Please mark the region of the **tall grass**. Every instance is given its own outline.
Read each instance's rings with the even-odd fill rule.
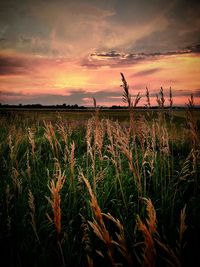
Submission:
[[[140,99],[140,94],[133,102],[125,76],[122,73],[123,100],[127,103],[130,124],[103,118],[94,98],[95,111],[92,117],[82,123],[66,120],[60,115],[55,121],[47,119],[29,120],[25,123],[16,116],[9,120],[5,120],[5,114],[1,114],[0,151],[0,234],[1,260],[8,266],[141,266],[155,267],[160,266],[200,266],[199,250],[200,226],[200,189],[199,185],[200,169],[199,121],[194,116],[195,109],[193,95],[185,109],[185,118],[180,118],[174,114],[172,89],[169,90],[168,109],[163,87],[157,96],[158,110],[152,111],[150,91],[146,88],[146,111],[139,113],[136,108]]]

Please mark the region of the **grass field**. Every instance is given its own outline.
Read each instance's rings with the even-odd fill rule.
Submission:
[[[191,106],[181,111],[160,109],[153,111],[149,109],[132,112],[130,117],[129,111],[99,111],[96,107],[94,111],[69,112],[49,111],[0,111],[0,230],[1,262],[5,261],[5,266],[149,266],[200,266],[199,248],[200,232],[200,179],[199,110],[194,110]]]

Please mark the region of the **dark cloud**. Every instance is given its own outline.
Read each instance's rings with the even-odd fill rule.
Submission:
[[[200,96],[200,89],[196,89],[191,91],[191,90],[184,89],[176,90],[173,91],[173,89],[172,89],[172,93],[174,97],[183,96],[188,97],[192,96],[190,95],[193,94],[193,96],[199,98]]]
[[[83,90],[74,91],[70,90],[69,91],[67,90],[70,95],[65,98],[68,103],[72,103],[83,104],[85,103],[84,99],[88,99],[90,98],[92,99],[93,97],[97,99],[97,102],[111,102],[111,99],[113,102],[113,98],[122,96],[121,95],[121,91],[119,87],[118,90],[118,91],[103,90],[95,92],[90,92]]]
[[[187,46],[186,49],[187,49],[192,53],[200,53],[200,44],[196,44],[198,45]]]
[[[2,91],[0,92],[1,100],[2,103],[19,104],[19,103],[30,104],[37,103],[45,105],[53,104],[52,105],[67,103],[65,104],[72,104],[85,105],[86,102],[87,104],[88,99],[91,99],[91,104],[93,96],[97,99],[97,103],[100,102],[108,103],[112,101],[113,102],[118,101],[118,97],[120,98],[122,94],[120,89],[119,87],[119,92],[114,91],[104,90],[96,92],[90,92],[80,89],[81,90],[72,91],[72,89],[66,89],[66,91],[67,95],[47,94],[37,94],[33,95],[29,94],[25,94],[20,92],[5,91],[7,92]]]
[[[192,45],[185,47],[184,48],[171,51],[162,52],[140,53],[121,53],[114,51],[98,53],[92,53],[89,58],[85,58],[83,59],[81,65],[90,68],[99,68],[103,66],[109,66],[113,67],[124,66],[128,66],[134,64],[136,64],[142,61],[149,60],[154,60],[167,56],[181,55],[195,53],[200,53],[200,44],[196,44],[198,45]]]
[[[19,40],[20,40],[22,44],[29,45],[31,45],[32,41],[32,38],[24,36],[25,35],[21,35],[20,37],[19,35]]]
[[[172,89],[172,97],[176,98],[179,97],[187,97],[189,98],[193,93],[194,98],[199,98],[200,96],[200,89],[195,89],[191,91],[192,90],[186,89],[178,89],[174,90],[172,87],[171,91]],[[167,101],[168,99],[170,90],[168,89],[170,88],[163,88],[164,96]],[[151,91],[150,92],[150,97],[156,97],[156,95],[158,95],[160,91],[160,89],[155,90]],[[145,98],[146,96],[145,92],[144,94],[141,94],[141,96]]]
[[[30,68],[29,64],[28,63],[25,59],[21,58],[8,56],[0,55],[0,75],[18,75],[27,73]]]
[[[140,61],[144,60],[149,56],[143,53],[139,54],[132,54],[134,53],[129,54],[113,52],[104,52],[102,53],[98,53],[94,54],[94,53],[88,58],[84,58],[81,63],[82,66],[89,68],[99,68],[103,66],[110,66],[114,68],[115,67],[123,66],[127,66],[131,64],[135,64]]]
[[[16,96],[19,97],[17,96],[21,97],[25,96],[25,94],[20,92],[5,91],[0,91],[0,96],[5,96],[3,97],[8,96]]]
[[[185,34],[183,29],[180,33],[176,32],[175,27],[169,27],[171,28],[165,31],[155,31],[149,35],[143,37],[137,40],[136,41],[132,48],[133,50],[140,51],[146,51],[146,53],[151,53],[156,50],[162,53],[166,53],[169,51],[179,50],[182,49],[186,49],[187,47],[191,48],[192,46],[197,47],[200,42],[199,33],[199,29],[190,31],[185,30]]]
[[[0,43],[2,43],[6,41],[6,38],[0,38]]]
[[[131,47],[139,51],[143,50],[147,52],[151,52],[151,51],[155,50],[163,52],[169,50],[173,50],[179,47],[185,47],[192,44],[200,43],[200,38],[199,34],[200,22],[199,18],[200,10],[200,1],[174,0],[172,5],[168,4],[168,7],[165,12],[164,15],[168,23],[167,27],[163,30],[159,30],[155,27],[154,31],[138,39]]]
[[[119,88],[119,92],[115,92],[107,90],[103,90],[98,92],[88,92],[81,89],[80,90],[74,91],[70,90],[68,91],[69,95],[43,94],[39,95],[35,95],[25,94],[20,92],[16,92],[8,91],[6,92],[0,91],[0,100],[2,103],[17,104],[23,103],[24,104],[35,104],[50,105],[65,104],[63,103],[70,104],[86,105],[89,103],[91,106],[93,103],[92,98],[95,97],[97,104],[108,103],[109,106],[111,102],[112,105],[122,103],[122,93]],[[194,98],[200,98],[200,89],[193,90],[193,91],[185,89],[179,90],[175,90],[174,91],[172,87],[172,94],[174,98],[180,97],[190,97],[192,92]],[[150,99],[154,99],[159,92],[159,88],[158,90],[150,90]],[[167,101],[168,100],[169,94],[169,89],[164,88],[164,95]],[[145,89],[143,89],[140,95],[145,102],[146,96]],[[133,99],[137,94],[132,94]]]
[[[7,75],[24,75],[28,74],[35,75],[37,74],[37,68],[38,68],[45,65],[47,66],[51,65],[55,66],[59,66],[66,62],[68,60],[64,58],[54,58],[40,57],[28,56],[30,57],[25,56],[21,56],[13,54],[7,55],[2,53],[1,55],[0,53],[0,76]]]
[[[194,98],[199,98],[200,96],[200,89],[191,90],[185,89],[181,89],[175,90],[172,88],[171,87],[172,92],[172,96],[175,98],[180,97],[187,97],[189,98],[193,93]],[[160,88],[156,88],[158,89],[151,89],[149,93],[151,99],[155,98],[160,92]],[[163,87],[163,90],[164,96],[166,100],[167,101],[169,97],[170,93],[170,92],[169,88]],[[144,88],[141,90],[140,91],[140,95],[144,101],[145,98],[146,100],[146,90],[143,85],[142,87]],[[133,99],[137,94],[135,93],[136,94],[132,94]]]
[[[117,58],[122,57],[125,55],[116,52],[116,50],[115,52],[114,50],[109,52],[103,53],[95,53],[91,54],[92,58],[94,56],[98,56],[104,58],[104,57],[107,58]]]
[[[158,72],[162,70],[162,68],[152,68],[154,69],[150,69],[137,72],[134,74],[133,73],[134,78],[136,76],[145,76],[153,74]]]

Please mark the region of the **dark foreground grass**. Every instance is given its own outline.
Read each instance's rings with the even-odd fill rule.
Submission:
[[[16,112],[1,111],[0,130],[0,230],[1,262],[5,262],[5,266],[148,266],[200,266],[199,250],[200,230],[200,169],[199,130],[198,121],[194,115],[192,108],[188,108],[183,115],[183,111],[171,112],[159,110],[155,112],[139,111],[134,114],[134,127],[130,125],[128,111],[96,112],[96,114],[80,112]]]

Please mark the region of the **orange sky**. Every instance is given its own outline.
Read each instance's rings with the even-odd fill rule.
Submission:
[[[0,102],[11,104],[31,104],[38,103],[46,105],[51,104],[67,104],[92,105],[92,97],[96,98],[98,105],[123,105],[120,71],[124,74],[130,87],[130,91],[133,97],[139,92],[142,96],[140,105],[145,105],[145,88],[148,87],[152,101],[152,106],[156,104],[155,97],[162,85],[166,98],[166,106],[171,85],[175,105],[185,105],[192,92],[196,105],[200,105],[200,48],[198,35],[200,23],[198,13],[199,7],[194,0],[189,4],[177,0],[170,4],[152,1],[151,5],[146,3],[148,1],[127,1],[124,7],[120,1],[68,1],[49,1],[48,5],[41,1],[29,1],[28,3],[17,0],[10,5],[4,0],[0,23],[1,27],[0,34]]]

